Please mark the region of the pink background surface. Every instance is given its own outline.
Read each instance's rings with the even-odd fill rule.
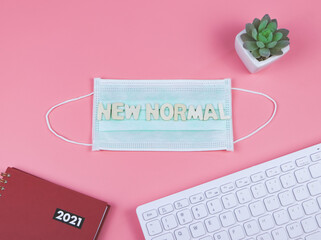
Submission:
[[[320,142],[321,135],[320,120],[321,54],[320,1],[278,0],[263,1],[165,0],[160,1],[150,0],[103,0],[79,1],[1,0],[0,5],[0,170],[4,171],[7,166],[14,166],[54,182],[108,202],[112,207],[101,232],[100,239],[144,239],[135,212],[136,206],[150,201],[280,156]],[[93,77],[124,79],[215,79],[231,77],[233,86],[264,92],[275,98],[280,106],[273,122],[261,132],[249,139],[235,145],[235,152],[91,152],[90,148],[67,143],[53,136],[48,130],[45,123],[45,113],[53,105],[64,100],[86,94],[93,91]],[[291,50],[287,55],[264,71],[252,75],[248,73],[234,50],[234,38],[253,17],[261,17],[268,12],[272,18],[278,18],[279,26],[290,28]],[[54,128],[68,138],[87,142],[91,142],[91,123],[92,99],[88,98],[62,107],[53,112],[51,119]],[[272,111],[272,104],[262,97],[233,91],[234,132],[236,139],[245,135],[267,120]]]

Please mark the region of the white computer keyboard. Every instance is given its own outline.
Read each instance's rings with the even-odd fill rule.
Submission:
[[[244,240],[285,240],[289,239],[300,240],[321,240],[321,144],[319,144],[302,150],[209,182],[137,207],[137,215],[146,240]]]

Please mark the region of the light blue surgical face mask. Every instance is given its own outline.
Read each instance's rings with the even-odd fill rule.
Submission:
[[[265,94],[243,89],[234,89],[265,96],[273,102],[275,107],[271,118],[263,125],[250,134],[238,140],[233,140],[231,93],[231,79],[215,80],[107,80],[96,78],[94,82],[94,92],[90,94],[63,102],[52,107],[47,113],[46,118],[49,129],[57,136],[69,142],[88,146],[92,146],[92,150],[165,151],[193,151],[224,150],[233,151],[233,144],[254,134],[267,125],[273,118],[276,112],[276,102]],[[94,94],[93,109],[92,144],[80,143],[70,140],[56,133],[50,125],[49,114],[54,108],[71,101],[75,101]]]

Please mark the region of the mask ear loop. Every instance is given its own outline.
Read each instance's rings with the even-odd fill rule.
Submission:
[[[267,122],[266,122],[255,130],[249,134],[234,141],[234,144],[241,141],[246,139],[252,136],[261,130],[265,127],[272,121],[275,116],[277,109],[277,104],[275,100],[269,96],[263,93],[250,90],[243,89],[239,88],[230,88],[233,90],[241,91],[254,94],[263,96],[268,99],[273,103],[274,107],[274,108],[273,112],[271,116],[268,120]]]
[[[61,135],[58,134],[51,126],[49,118],[50,113],[56,108],[62,105],[66,104],[70,102],[77,101],[79,100],[87,97],[93,95],[94,92],[92,92],[92,93],[75,98],[67,100],[51,107],[46,114],[46,121],[48,129],[56,136],[67,142],[80,145],[87,146],[92,146],[92,144],[78,142],[71,140],[70,140],[66,138]]]

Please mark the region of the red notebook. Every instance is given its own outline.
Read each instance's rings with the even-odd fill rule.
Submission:
[[[52,183],[27,173],[15,168],[7,168],[6,173],[3,173],[0,182],[0,239],[13,240],[90,240],[97,239],[99,231],[109,207],[105,202],[96,199]]]

